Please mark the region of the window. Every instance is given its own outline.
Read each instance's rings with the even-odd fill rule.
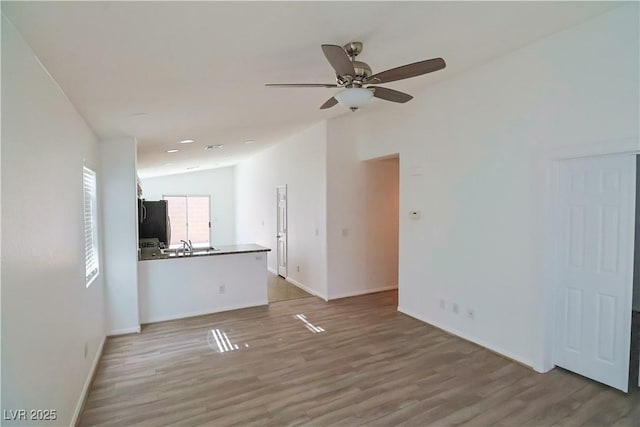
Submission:
[[[210,196],[203,196],[175,195],[177,196],[163,196],[164,200],[167,200],[168,208],[168,214],[170,219],[171,235],[170,248],[181,247],[181,240],[188,241],[190,239],[194,247],[210,247]]]
[[[99,271],[98,237],[97,222],[97,194],[96,173],[87,167],[83,167],[83,187],[84,209],[84,230],[85,252],[85,274],[86,286],[88,287],[98,275]]]

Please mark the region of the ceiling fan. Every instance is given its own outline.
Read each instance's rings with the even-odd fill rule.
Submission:
[[[370,65],[355,59],[362,51],[364,45],[360,42],[351,42],[343,46],[325,44],[321,46],[324,54],[336,73],[336,84],[265,84],[270,87],[294,87],[345,88],[327,101],[319,108],[324,109],[330,108],[339,103],[354,111],[363,106],[373,97],[393,102],[402,103],[408,102],[413,96],[399,91],[375,85],[414,77],[443,69],[446,65],[442,58],[434,58],[390,69],[373,75]]]

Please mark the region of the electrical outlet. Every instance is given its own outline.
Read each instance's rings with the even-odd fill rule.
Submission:
[[[457,303],[453,303],[452,305],[452,309],[453,313],[458,314],[459,314],[459,305]]]
[[[443,299],[441,299],[440,302],[440,309],[445,310],[446,308],[446,301]]]
[[[86,359],[88,355],[88,344],[86,341],[84,344],[84,358]]]
[[[467,308],[467,317],[472,320],[475,319],[475,310],[472,308]]]
[[[224,284],[219,286],[219,294],[225,294],[226,290],[226,284],[225,286]]]

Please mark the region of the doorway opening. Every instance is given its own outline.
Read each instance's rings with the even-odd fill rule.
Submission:
[[[268,273],[268,299],[269,303],[301,298],[312,297],[309,293],[287,281],[288,259],[288,212],[287,185],[280,185],[276,187],[276,246],[277,274]]]
[[[395,305],[398,300],[399,270],[400,189],[400,159],[398,154],[387,157],[374,159],[364,162],[365,186],[361,189],[364,199],[364,205],[358,221],[363,225],[362,232],[362,249],[365,253],[362,262],[366,267],[365,277],[367,282],[375,289],[394,291]]]

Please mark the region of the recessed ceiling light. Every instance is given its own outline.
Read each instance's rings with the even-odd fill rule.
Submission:
[[[191,166],[193,167],[188,167],[185,169],[190,170],[199,168],[199,166]]]
[[[255,140],[249,140],[245,141],[245,144],[252,144],[256,142]]]
[[[185,139],[187,140],[183,140],[179,141],[179,143],[184,144],[194,143],[196,141],[191,139]]]
[[[212,145],[209,145],[205,147],[205,150],[216,149],[222,148],[225,145],[221,144],[216,144]]]
[[[178,149],[171,149],[166,151],[168,152],[166,153],[175,153],[179,151]]]

